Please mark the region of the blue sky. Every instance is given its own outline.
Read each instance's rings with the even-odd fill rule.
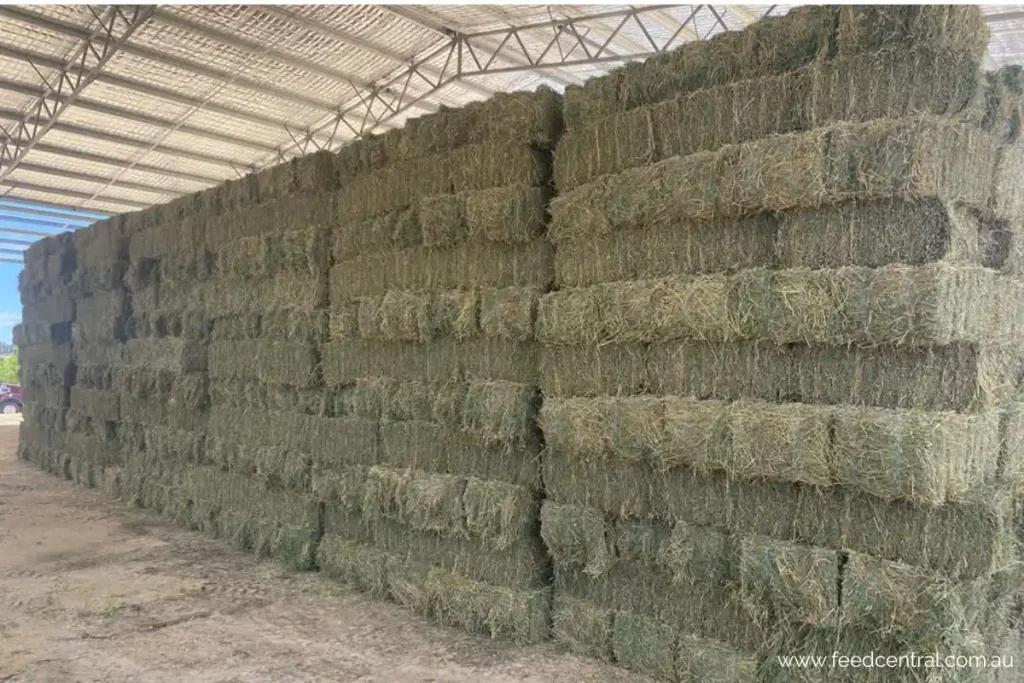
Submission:
[[[22,269],[22,264],[0,262],[0,341],[10,343],[12,339],[12,330],[21,320],[21,305],[18,287],[18,276]],[[32,203],[6,199],[0,199],[0,227],[51,231],[55,233],[59,231],[59,226],[48,228],[39,225],[39,221],[55,221],[59,218],[26,213],[18,209],[54,210]],[[13,239],[34,240],[35,236],[4,233],[4,237],[9,237]],[[89,215],[87,221],[98,220],[101,216]],[[73,218],[79,224],[84,224],[86,220]],[[4,248],[14,248],[5,243]]]

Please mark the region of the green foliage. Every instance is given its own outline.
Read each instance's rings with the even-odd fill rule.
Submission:
[[[0,383],[16,384],[20,383],[19,372],[19,358],[17,348],[9,355],[0,357]]]

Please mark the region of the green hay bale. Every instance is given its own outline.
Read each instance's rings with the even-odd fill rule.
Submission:
[[[466,529],[471,535],[479,537],[497,550],[509,548],[520,538],[526,536],[531,532],[538,514],[538,504],[531,491],[525,487],[498,481],[486,481],[470,477],[466,482],[463,498]]]
[[[385,553],[365,544],[347,541],[329,534],[324,536],[316,552],[316,563],[324,573],[331,577],[344,581],[360,590],[376,597],[386,597],[388,589],[387,574],[385,569],[387,557]]]
[[[563,190],[571,189],[600,176],[621,171],[625,169],[650,164],[662,157],[658,155],[658,142],[655,136],[654,119],[657,110],[651,106],[613,115],[592,122],[585,128],[565,136],[556,149],[554,167],[556,186]]]
[[[418,214],[423,234],[422,239],[423,245],[429,248],[447,247],[465,240],[467,232],[466,227],[465,207],[461,197],[454,195],[438,195],[421,199],[418,203],[419,207]]]
[[[560,193],[551,203],[552,220],[549,229],[550,239],[557,243],[581,239],[622,229],[655,227],[683,219],[699,221],[714,219],[717,193],[719,155],[708,152],[669,159],[647,166],[630,169],[614,176],[603,176],[570,192]]]
[[[219,315],[244,314],[255,311],[290,310],[312,311],[322,307],[327,301],[328,288],[326,274],[304,274],[288,272],[267,279],[202,282],[191,291],[183,290],[173,296],[176,300],[170,308],[182,310],[193,310],[201,303],[203,310],[216,311]]]
[[[801,206],[815,206],[827,201],[827,163],[826,158],[827,132],[815,132],[775,136],[723,149],[719,156],[718,183],[716,201],[718,214],[739,216],[764,210],[782,211]]]
[[[549,637],[550,595],[546,590],[518,591],[469,580],[447,571],[435,568],[430,570],[427,580],[427,590],[432,607],[433,616],[442,623],[459,625],[472,632],[489,635],[493,638],[508,639],[520,644],[537,643]]]
[[[565,646],[572,652],[579,655],[611,661],[613,657],[612,638],[613,611],[596,607],[584,601],[565,596],[557,592],[554,596],[552,615],[552,636],[555,641]]]
[[[336,261],[346,260],[360,254],[377,253],[404,249],[421,245],[423,238],[417,206],[412,208],[388,213],[361,221],[341,219],[333,232],[333,256]]]
[[[490,287],[546,287],[553,279],[552,246],[545,240],[538,239],[529,243],[501,244],[478,242],[462,243],[446,249],[415,248],[386,254],[360,256],[337,264],[330,271],[331,302],[336,308],[340,303],[364,296],[380,296],[391,290],[421,290],[436,291]]]
[[[379,518],[388,519],[399,519],[401,515],[402,496],[403,488],[407,482],[409,471],[403,472],[387,468],[374,466],[368,469],[361,511],[363,517],[369,521]]]
[[[965,415],[911,411],[895,411],[850,407],[835,410],[834,437],[837,482],[883,498],[905,498],[922,505],[940,505],[948,501],[965,501],[978,494],[985,484],[994,478],[999,454],[999,421],[997,413]]]
[[[800,209],[783,213],[779,218],[777,245],[779,265],[785,268],[833,268],[849,265],[879,267],[893,263],[921,265],[939,260],[980,264],[982,259],[978,219],[959,208],[934,199],[911,201],[894,199],[870,202],[848,202],[815,209]]]
[[[677,675],[679,680],[687,682],[716,683],[753,683],[758,680],[756,676],[757,660],[749,654],[713,640],[683,633],[679,639],[677,661]]]
[[[471,381],[467,388],[462,413],[462,429],[479,436],[485,445],[506,445],[514,447],[526,446],[533,434],[533,421],[538,400],[535,389],[527,385],[501,381]]]
[[[533,336],[533,323],[539,298],[541,294],[540,290],[535,288],[505,288],[503,289],[484,289],[480,295],[480,305],[479,322],[482,333],[490,337],[518,341],[530,340]]]
[[[153,370],[164,370],[174,372],[201,372],[207,369],[208,348],[206,344],[182,338],[144,338],[127,340],[123,345],[123,365],[147,368]]]
[[[340,189],[336,196],[340,219],[360,221],[386,213],[410,207],[424,197],[453,192],[474,191],[520,183],[535,186],[544,185],[548,172],[542,156],[529,147],[520,145],[504,145],[474,144],[461,147],[453,152],[405,161],[355,177]]]
[[[212,438],[207,445],[210,462],[228,471],[251,477],[269,487],[305,492],[310,489],[311,472],[312,462],[309,454],[272,448],[239,447],[235,444],[222,442]]]
[[[345,384],[360,378],[388,377],[399,380],[419,380],[437,382],[465,379],[500,380],[536,385],[538,379],[537,360],[538,347],[532,344],[507,342],[498,340],[476,339],[461,341],[443,339],[419,344],[362,340],[349,340],[327,344],[322,348],[324,383],[334,386]]]
[[[751,604],[759,621],[777,623],[785,630],[785,624],[825,625],[836,619],[839,611],[840,557],[836,551],[816,548],[760,537],[749,537],[741,539],[740,560],[740,575],[744,594]]]
[[[543,344],[595,344],[666,341],[677,338],[690,338],[727,341],[735,335],[729,278],[724,274],[609,283],[552,292],[542,298],[538,307],[536,335]]]
[[[827,486],[833,483],[832,440],[832,410],[800,404],[775,405],[753,401],[741,400],[728,406],[728,418],[731,440],[731,449],[718,451],[727,459],[711,465],[717,465],[731,477],[800,482],[806,484]]]
[[[890,47],[903,47],[917,45],[939,46],[967,51],[979,60],[988,43],[989,31],[978,8],[971,6],[851,7],[840,9],[836,36],[838,49],[841,54],[853,52],[868,52]]]
[[[430,596],[427,589],[427,577],[431,568],[404,559],[388,553],[385,558],[385,571],[388,583],[388,592],[391,599],[400,605],[423,615],[429,615],[430,609]]]
[[[559,396],[630,395],[640,393],[650,384],[646,364],[646,347],[640,344],[608,344],[585,346],[543,346],[540,352],[540,384],[545,396]]]
[[[398,496],[399,514],[400,519],[414,529],[421,532],[430,532],[448,535],[461,535],[466,533],[465,524],[465,515],[462,498],[466,488],[466,479],[440,474],[427,474],[410,471],[405,480],[401,483]]]
[[[45,297],[31,303],[24,303],[22,317],[25,322],[36,323],[54,324],[75,320],[75,303],[69,294],[64,292],[56,292],[51,296]]]
[[[446,535],[420,532],[397,520],[350,520],[344,530],[346,536],[365,536],[384,552],[404,558],[420,567],[438,567],[472,580],[514,589],[527,589],[543,587],[548,583],[546,558],[540,539],[535,536],[525,536],[516,540],[514,544],[503,550],[498,550],[479,537]]]
[[[695,401],[683,398],[668,397],[660,401],[662,405],[660,432],[654,439],[652,461],[658,469],[662,470],[685,465],[701,469],[714,469],[723,467],[742,476],[738,456],[732,456],[733,446],[730,440],[735,438],[735,426],[730,430],[734,408],[717,401]]]
[[[861,122],[885,118],[891,119],[920,114],[949,115],[960,114],[971,105],[982,79],[976,59],[959,50],[950,50],[933,46],[917,46],[910,48],[892,48],[877,52],[842,55],[833,60],[817,62],[809,71],[814,93],[807,104],[808,119],[818,126],[844,121]]]
[[[366,468],[359,466],[352,466],[318,461],[313,464],[310,481],[310,494],[318,501],[349,510],[353,510],[361,508],[367,473]]]
[[[608,281],[651,279],[680,274],[707,274],[737,271],[748,268],[774,265],[775,258],[776,221],[769,213],[752,218],[715,224],[679,224],[648,229],[616,231],[610,234],[558,244],[554,258],[556,277],[559,287],[585,286]]]
[[[558,139],[561,129],[561,96],[546,87],[542,87],[533,92],[503,93],[484,102],[474,103],[455,109],[443,108],[436,114],[410,119],[401,133],[390,133],[384,136],[399,138],[388,149],[401,158],[413,158],[450,150],[464,145],[483,142],[531,144],[544,147],[551,147]]]
[[[442,473],[447,472],[458,476],[500,481],[534,490],[538,484],[540,463],[536,445],[513,449],[497,445],[489,447],[482,445],[475,435],[456,431],[431,423],[413,421],[408,422],[384,423],[380,425],[380,462],[391,467],[400,468],[409,467],[425,471]]]
[[[308,230],[325,233],[335,222],[334,194],[330,192],[295,193],[274,201],[258,204],[248,203],[237,207],[200,226],[201,242],[211,251],[217,251],[219,247],[243,238]]]
[[[653,453],[660,445],[664,432],[663,422],[666,409],[665,401],[654,397],[582,398],[550,399],[542,405],[539,420],[548,450],[565,454],[582,460],[599,461],[618,459],[633,461],[654,461]]]
[[[842,588],[842,619],[845,626],[864,630],[881,637],[894,637],[908,645],[931,649],[954,643],[957,635],[976,627],[984,612],[989,579],[985,578],[959,583],[918,567],[883,560],[852,552],[844,568]]]
[[[605,521],[599,513],[591,508],[557,504],[546,500],[541,508],[541,535],[556,565],[566,567],[579,566],[586,575],[598,576],[606,571],[613,560],[612,551],[607,541]]]
[[[996,172],[993,193],[993,212],[998,216],[1009,219],[1018,220],[1024,211],[1024,195],[1019,186],[1018,180],[1024,169],[1024,154],[1014,146],[1005,146],[1001,148],[1000,156],[996,165]]]
[[[210,344],[208,366],[210,377],[217,379],[258,379],[263,382],[308,387],[318,382],[317,367],[319,362],[315,348],[305,344],[248,340],[214,342]]]
[[[735,583],[739,564],[740,550],[737,540],[714,529],[676,521],[672,526],[670,534],[663,544],[650,548],[648,553],[634,553],[635,557],[622,558],[636,562],[655,562],[656,566],[668,572],[674,584],[696,588],[702,584],[729,585]],[[617,546],[622,548],[623,542],[621,534]]]
[[[771,401],[789,401],[797,398],[792,370],[794,348],[754,342],[736,342],[721,344],[693,341],[684,341],[651,345],[646,354],[647,368],[650,377],[649,388],[653,393],[685,396],[701,399],[733,400],[748,397]]]
[[[70,338],[71,326],[66,323],[51,324],[47,323],[32,323],[22,322],[12,327],[12,339],[15,346],[22,347],[36,345],[58,345],[66,343]]]
[[[120,419],[119,402],[119,394],[109,391],[90,389],[76,385],[71,387],[70,394],[70,407],[97,419],[116,422]]]
[[[660,472],[648,464],[616,460],[595,462],[585,461],[551,450],[545,456],[545,489],[548,497],[565,505],[588,508],[618,517],[675,519],[698,525],[712,525],[744,535],[758,535],[837,549],[850,549],[942,571],[952,576],[972,577],[1006,566],[1015,556],[1009,514],[998,500],[924,508],[902,501],[887,501],[835,487],[825,489],[791,484],[730,480],[722,473],[701,473],[686,467]]]
[[[789,12],[783,17],[764,20],[739,33],[724,33],[708,41],[692,41],[673,51],[640,64],[626,66],[605,77],[588,81],[582,88],[567,88],[565,98],[565,113],[567,128],[576,130],[606,116],[706,88],[719,86],[739,79],[774,75],[799,68],[829,50],[834,41],[837,9],[829,7],[808,7]]]
[[[614,616],[612,631],[612,647],[616,662],[624,667],[637,672],[668,680],[676,680],[676,660],[679,636],[676,630],[670,626],[644,616],[624,611],[617,611]]]
[[[483,240],[505,244],[527,243],[542,235],[547,219],[548,196],[545,189],[522,184],[463,193],[468,236],[471,240]]]

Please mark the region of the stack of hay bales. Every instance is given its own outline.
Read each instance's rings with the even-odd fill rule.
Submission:
[[[200,293],[192,295],[208,316],[210,334],[209,359],[210,414],[204,466],[193,470],[187,483],[196,525],[210,528],[261,555],[273,556],[296,568],[311,568],[321,529],[320,507],[311,494],[312,457],[316,450],[332,447],[325,435],[324,398],[320,368],[321,346],[327,334],[327,280],[331,254],[326,242],[333,219],[335,172],[332,156],[318,154],[276,167],[247,179],[242,200],[205,224],[204,234],[197,238],[205,245],[209,270]]]
[[[339,153],[340,190],[330,286],[331,342],[325,348],[323,365],[335,448],[316,455],[312,487],[325,506],[325,535],[317,558],[322,569],[370,592],[473,631],[525,642],[547,638],[549,610],[548,570],[536,523],[540,499],[539,442],[534,419],[539,400],[534,320],[537,301],[552,279],[550,245],[544,240],[551,150],[561,130],[561,99],[546,90],[497,96],[489,102],[412,121],[401,131],[354,144]]]
[[[120,439],[120,396],[116,390],[116,374],[130,317],[130,301],[123,281],[128,265],[126,230],[132,227],[132,221],[121,217],[114,217],[72,234],[76,266],[71,288],[76,308],[75,320],[71,330],[71,355],[75,371],[74,383],[70,388],[66,447],[73,464],[73,477],[77,482],[90,486],[96,486],[117,477],[123,464]]]
[[[58,476],[73,477],[72,466],[65,449],[67,412],[74,375],[71,351],[71,327],[75,317],[75,307],[70,286],[75,272],[75,252],[71,235],[63,234],[38,241],[26,250],[24,268],[18,281],[23,308],[22,323],[15,327],[12,340],[18,346],[24,409],[24,421],[20,429],[19,456]]]
[[[977,68],[986,35],[976,7],[854,8],[807,8],[589,83],[566,94],[567,136],[555,155],[560,195],[551,204],[557,290],[541,298],[537,320],[544,399],[540,420],[546,442],[541,533],[554,560],[554,636],[574,649],[667,679],[684,681],[825,680],[919,680],[922,670],[789,670],[778,667],[775,654],[997,653],[1008,636],[1016,591],[1014,519],[1021,461],[1017,411],[1009,410],[1020,378],[1024,290],[1013,274],[1023,208],[1012,88],[999,100],[995,86],[1009,77],[984,77]]]

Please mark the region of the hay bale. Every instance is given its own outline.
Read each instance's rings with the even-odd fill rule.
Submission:
[[[462,429],[479,436],[485,445],[506,445],[514,448],[526,446],[535,430],[533,422],[539,397],[530,385],[501,381],[471,381],[468,385],[462,410]]]
[[[724,148],[719,155],[716,212],[724,216],[740,216],[765,210],[782,211],[802,206],[815,206],[828,201],[827,168],[827,154],[828,134],[824,131],[773,136],[744,144]]]
[[[753,683],[757,680],[757,660],[749,654],[714,640],[683,633],[679,637],[677,663],[677,675],[680,680],[707,683]]]
[[[851,553],[844,567],[842,589],[842,621],[845,626],[869,631],[884,637],[895,637],[908,645],[931,649],[952,641],[958,632],[967,631],[977,626],[984,613],[985,593],[990,581],[985,578],[959,583],[941,575],[914,566],[882,560],[858,553]]]
[[[601,461],[617,459],[654,462],[656,449],[659,453],[665,436],[666,401],[652,397],[595,397],[550,399],[542,405],[539,420],[548,450],[583,460]],[[679,444],[673,449],[668,449],[663,461],[681,460],[683,445]]]
[[[536,288],[516,288],[488,289],[481,290],[479,320],[481,331],[490,337],[520,341],[533,339],[533,325],[537,304],[542,292]]]
[[[546,500],[541,507],[541,535],[556,565],[562,567],[581,567],[583,572],[588,575],[597,576],[605,572],[613,561],[613,552],[608,544],[605,521],[597,510],[590,508],[559,504]]]
[[[465,215],[465,204],[461,196],[455,195],[437,195],[420,199],[418,203],[418,214],[423,234],[422,239],[423,245],[429,248],[446,247],[465,240],[467,235],[467,223]]]
[[[435,567],[458,573],[461,577],[511,589],[536,589],[547,585],[545,557],[541,541],[535,537],[521,537],[509,548],[499,551],[478,537],[446,535],[420,532],[405,524],[395,520],[383,520],[368,526],[358,519],[356,529],[347,529],[345,535],[352,536],[356,531],[369,539],[381,550],[406,559],[420,567]]]
[[[332,250],[335,261],[342,261],[358,255],[394,251],[421,245],[423,236],[417,211],[418,204],[410,208],[383,214],[363,221],[340,220],[332,233]]]
[[[545,346],[541,348],[539,366],[540,385],[544,393],[549,396],[631,395],[641,393],[649,383],[646,366],[646,347],[641,344],[608,344],[585,346]]]
[[[389,212],[408,208],[426,196],[457,192],[480,190],[520,183],[536,186],[543,185],[547,180],[548,171],[542,155],[527,146],[515,145],[497,146],[481,143],[461,147],[449,153],[400,162],[356,177],[342,187],[336,195],[339,219],[361,221]]]
[[[76,385],[71,387],[70,394],[70,407],[75,410],[99,420],[117,422],[120,417],[119,404],[119,396],[115,391],[91,389]]]
[[[597,344],[665,341],[677,338],[690,338],[727,341],[735,335],[730,295],[730,279],[724,275],[688,276],[651,280],[616,282],[552,292],[542,297],[537,314],[537,337],[543,344]]]
[[[387,595],[388,588],[387,575],[385,570],[386,554],[368,545],[344,540],[328,533],[322,540],[316,552],[316,562],[320,569],[329,576],[343,581],[375,597],[381,598]]]
[[[547,219],[548,194],[543,188],[520,184],[464,193],[465,215],[469,240],[483,240],[505,244],[528,243],[542,235]]]
[[[470,477],[466,482],[463,500],[466,528],[469,533],[482,539],[497,550],[509,548],[518,539],[530,534],[538,514],[538,503],[530,490],[524,487],[499,481],[487,481]]]
[[[420,344],[358,340],[330,343],[322,349],[324,381],[329,385],[341,385],[358,379],[384,376],[402,380],[419,380],[439,382],[462,379],[500,380],[537,385],[537,345],[486,339],[471,339],[463,341],[442,339]]]
[[[331,303],[335,306],[361,296],[383,295],[389,290],[424,290],[435,291],[484,287],[545,287],[553,280],[552,247],[546,240],[537,239],[529,243],[503,244],[473,242],[463,243],[444,249],[417,248],[381,255],[361,256],[335,265],[330,271]]]
[[[644,616],[625,611],[617,611],[614,616],[612,631],[612,649],[617,663],[631,670],[663,679],[675,680],[676,670],[676,660],[679,636],[675,628]]]
[[[555,641],[565,646],[575,654],[611,661],[613,657],[612,640],[613,610],[599,608],[584,601],[563,595],[556,591],[554,595],[552,614],[552,635]]]
[[[589,285],[610,281],[650,279],[682,274],[701,274],[728,273],[748,268],[772,266],[775,262],[776,221],[770,213],[748,219],[711,224],[678,224],[647,229],[617,231],[610,234],[558,244],[554,257],[556,279],[560,288]]]
[[[433,616],[443,624],[456,624],[470,631],[525,644],[538,642],[547,638],[550,613],[550,594],[545,590],[517,591],[465,579],[454,573],[435,568],[430,570],[427,579],[427,591],[432,607]]]
[[[658,226],[684,219],[697,221],[714,219],[717,194],[719,155],[709,152],[667,159],[651,165],[630,169],[613,176],[605,176],[556,197],[551,202],[552,219],[548,234],[555,243],[582,239],[594,235],[606,234],[615,230]]]
[[[978,218],[960,208],[935,199],[911,201],[891,199],[871,202],[846,202],[819,208],[788,211],[779,216],[777,245],[779,265],[785,268],[833,268],[849,265],[879,267],[893,263],[921,265],[939,260],[980,264],[982,259]]]
[[[761,478],[779,481],[791,481],[814,485],[827,486],[833,484],[833,413],[830,409],[801,404],[774,405],[756,401],[740,400],[728,406],[728,421],[732,448],[720,450],[717,454],[725,459],[710,464],[722,468],[730,477],[747,478]]]
[[[252,378],[269,383],[308,387],[318,382],[317,369],[319,362],[315,348],[305,344],[249,340],[212,342],[209,348],[208,367],[211,379],[241,379]]]
[[[730,585],[736,582],[740,550],[736,539],[712,528],[677,521],[672,526],[670,535],[660,547],[652,549],[651,555],[657,567],[666,569],[674,584],[691,588],[700,585]],[[651,559],[637,558],[642,561]]]
[[[836,551],[817,548],[761,537],[746,537],[741,540],[740,559],[740,576],[744,595],[750,602],[758,619],[776,624],[785,631],[787,624],[827,625],[838,618],[840,602],[839,590],[841,558]]]
[[[383,423],[379,425],[380,441],[379,463],[396,468],[413,468],[424,471],[444,473],[490,481],[501,481],[535,490],[539,483],[539,461],[537,444],[511,449],[502,445],[484,446],[475,435],[453,430],[431,423],[412,421],[406,422]]]
[[[853,407],[837,409],[835,413],[834,440],[838,484],[859,488],[882,498],[905,498],[922,505],[940,505],[949,501],[965,501],[978,494],[983,486],[994,478],[999,451],[999,420],[996,412],[977,415],[960,415],[953,413],[930,413],[915,411],[895,411]]]
[[[409,471],[398,486],[397,502],[399,509],[399,518],[414,529],[421,532],[430,532],[448,535],[462,535],[466,533],[466,517],[462,501],[466,486],[466,479],[440,474],[431,474]],[[381,468],[371,468],[371,477],[378,476]],[[395,474],[389,475],[388,481],[393,481]],[[374,469],[378,471],[378,475],[373,474]],[[368,511],[364,505],[364,515]]]
[[[855,52],[869,52],[886,48],[924,45],[962,50],[971,54],[979,60],[988,42],[988,29],[978,8],[971,6],[909,6],[905,7],[847,7],[840,10],[835,44],[841,54]]]
[[[646,354],[647,370],[650,377],[649,390],[656,394],[685,396],[703,400],[733,400],[745,397],[778,402],[798,400],[792,368],[795,347],[752,342],[734,342],[723,344],[695,341],[684,341],[652,344]]]
[[[818,126],[844,121],[865,122],[875,119],[893,119],[920,114],[947,115],[962,114],[972,103],[983,80],[976,59],[962,51],[923,45],[909,48],[895,47],[876,52],[842,55],[833,60],[819,62],[809,69],[813,90],[808,106],[808,119]]]

